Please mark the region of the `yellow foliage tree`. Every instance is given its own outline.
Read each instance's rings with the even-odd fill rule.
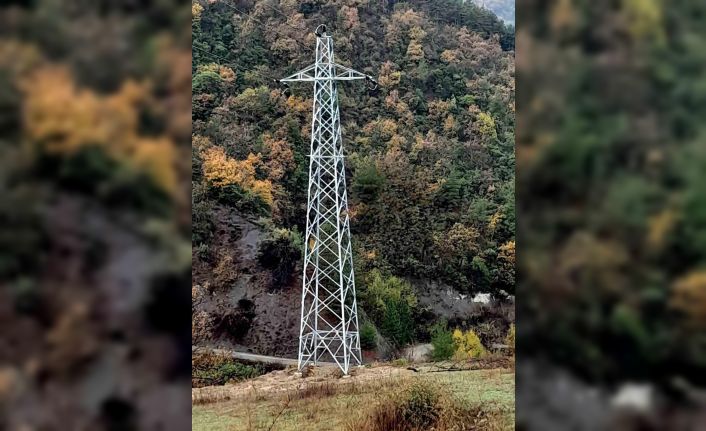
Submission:
[[[382,87],[387,88],[398,85],[401,79],[402,73],[394,70],[395,66],[393,62],[387,61],[381,67],[380,73],[378,78],[378,82]]]
[[[421,43],[415,39],[411,39],[408,46],[406,54],[409,59],[414,61],[418,61],[424,58],[423,48]]]
[[[633,36],[637,38],[652,37],[659,41],[663,40],[664,36],[663,15],[663,2],[659,0],[623,0],[621,7],[627,19],[629,28]]]
[[[672,290],[671,305],[685,315],[689,324],[701,328],[706,328],[706,270],[700,270],[689,274],[677,280],[674,284]]]
[[[197,73],[208,72],[212,72],[218,74],[222,80],[226,82],[231,83],[235,80],[236,76],[234,71],[229,67],[221,65],[214,63],[203,65],[197,66]]]
[[[176,151],[173,141],[165,137],[147,137],[139,135],[139,107],[149,102],[148,86],[127,80],[118,92],[105,96],[77,87],[68,69],[61,67],[45,67],[38,70],[22,83],[22,89],[25,94],[24,113],[25,132],[33,145],[37,145],[40,150],[59,155],[69,155],[89,146],[101,147],[108,155],[133,167],[146,172],[166,191],[174,193],[176,185],[176,171],[175,167]]]
[[[454,64],[459,62],[458,58],[460,54],[457,50],[444,50],[441,55],[440,58],[444,61],[451,64]]]
[[[203,12],[204,8],[199,3],[193,2],[192,3],[192,15],[195,19],[200,20],[202,12]]]
[[[479,112],[476,118],[475,125],[477,130],[482,136],[494,138],[497,137],[496,126],[494,119],[488,114],[484,112]]]
[[[444,123],[443,129],[447,132],[454,132],[457,127],[457,123],[453,115],[448,115],[445,120]]]
[[[650,250],[657,251],[661,250],[664,246],[669,235],[671,233],[677,222],[678,218],[676,211],[672,208],[668,208],[663,211],[651,217],[648,221],[648,228],[646,242]]]
[[[259,196],[269,205],[273,205],[272,183],[268,180],[260,180],[256,179],[256,168],[261,162],[260,155],[249,154],[245,160],[238,160],[227,156],[221,147],[214,146],[205,149],[202,153],[204,177],[213,185],[219,187],[223,187],[231,185],[236,185]]]
[[[28,74],[40,65],[44,60],[42,55],[36,46],[9,39],[0,40],[0,69],[10,72],[14,77],[20,77]]]
[[[287,98],[286,105],[288,109],[293,111],[299,114],[304,114],[308,113],[311,109],[312,104],[310,100],[307,100],[303,98],[291,95]]]
[[[357,8],[348,6],[349,5],[342,5],[339,12],[339,16],[342,20],[346,30],[352,30],[356,29],[360,26],[360,22]]]
[[[454,359],[459,360],[463,360],[481,358],[485,356],[487,352],[476,333],[472,329],[464,332],[457,328],[453,333],[453,338],[456,349],[454,355]]]
[[[515,350],[515,334],[516,330],[514,322],[513,324],[511,324],[507,334],[505,338],[505,342],[507,345],[509,349],[511,354],[514,354]]]
[[[507,242],[500,247],[500,251],[498,257],[503,261],[508,265],[502,265],[514,268],[515,264],[515,241],[513,240]]]
[[[287,172],[295,167],[294,154],[290,146],[286,140],[282,139],[276,139],[267,133],[263,139],[263,143],[268,159],[267,163],[268,173],[268,177],[271,181],[276,182],[282,179]]]
[[[480,233],[473,227],[459,223],[455,223],[446,233],[435,235],[434,239],[439,251],[441,258],[448,258],[455,256],[469,254],[475,254],[479,252]]]
[[[495,212],[490,218],[488,223],[488,227],[489,231],[493,232],[497,229],[498,225],[502,219],[502,214],[499,212]]]

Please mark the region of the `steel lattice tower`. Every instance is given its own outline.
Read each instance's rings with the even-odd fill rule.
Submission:
[[[303,270],[303,281],[298,362],[299,371],[308,364],[317,364],[321,359],[330,357],[346,375],[352,365],[362,364],[350,233],[345,174],[337,89],[337,81],[356,80],[367,80],[374,83],[369,76],[335,63],[332,36],[326,35],[325,25],[316,29],[316,60],[313,64],[280,82],[314,82],[314,97],[311,136],[307,216]]]

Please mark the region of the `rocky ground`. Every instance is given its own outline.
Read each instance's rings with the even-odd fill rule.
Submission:
[[[214,250],[209,258],[216,265],[214,270],[200,259],[193,259],[192,297],[193,303],[193,344],[197,346],[229,349],[252,353],[290,358],[296,358],[300,313],[301,278],[299,267],[286,286],[273,286],[271,273],[260,265],[257,259],[257,250],[265,235],[265,229],[256,221],[242,218],[235,209],[220,207],[215,210],[216,231],[209,250]],[[508,322],[514,321],[514,305],[511,299],[500,305],[471,295],[465,295],[442,283],[427,280],[409,279],[418,299],[423,319],[430,324],[445,318],[452,325],[492,323],[489,327],[497,327],[499,336],[504,336]],[[387,356],[383,350],[366,356],[367,360],[381,359]]]

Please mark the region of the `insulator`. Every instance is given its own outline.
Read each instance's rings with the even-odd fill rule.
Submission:
[[[276,80],[273,80],[276,84],[281,90],[284,97],[289,97],[291,94],[290,86],[286,82],[282,82],[278,80],[274,79]]]
[[[323,23],[316,28],[315,33],[317,37],[321,37],[325,36],[326,32],[326,27]]]
[[[368,76],[366,76],[366,80],[368,87],[369,90],[372,91],[376,90],[378,88],[378,84],[372,77]]]

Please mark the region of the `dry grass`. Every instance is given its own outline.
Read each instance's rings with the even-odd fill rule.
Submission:
[[[508,428],[508,420],[500,409],[482,404],[478,405],[467,405],[459,401],[444,387],[435,382],[427,380],[418,380],[401,388],[397,391],[392,393],[371,411],[361,419],[353,421],[347,425],[347,431],[425,431],[431,429],[438,431],[501,431]]]
[[[271,429],[281,431],[322,431],[353,430],[368,431],[388,429],[374,425],[388,412],[400,412],[395,408],[416,383],[428,386],[439,392],[438,418],[434,429],[449,431],[494,430],[509,430],[514,428],[514,377],[511,370],[485,370],[438,373],[419,373],[392,367],[358,369],[358,375],[343,379],[335,378],[329,370],[315,369],[310,377],[302,379],[294,374],[294,370],[277,371],[247,382],[215,388],[203,388],[195,390],[200,398],[194,398],[192,426],[193,430],[224,431],[255,431]],[[459,427],[462,422],[468,426]]]

